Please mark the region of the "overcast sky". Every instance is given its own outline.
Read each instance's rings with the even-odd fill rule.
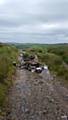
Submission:
[[[0,42],[16,42],[33,43],[68,43],[68,0],[0,0]]]

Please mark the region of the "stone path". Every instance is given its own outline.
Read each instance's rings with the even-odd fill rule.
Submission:
[[[51,78],[49,74],[44,72],[44,73],[39,75],[39,74],[28,72],[30,71],[24,70],[19,70],[18,68],[17,73],[16,79],[14,83],[14,84],[10,90],[9,89],[8,104],[7,108],[6,119],[4,120],[68,120],[67,115],[68,117],[68,89],[64,87],[64,86],[59,83],[61,82],[56,81],[56,79]]]

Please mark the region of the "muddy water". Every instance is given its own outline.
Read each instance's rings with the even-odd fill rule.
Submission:
[[[45,73],[39,75],[35,73],[32,73],[28,71],[24,70],[19,70],[18,68],[16,79],[13,86],[12,87],[9,92],[8,101],[7,111],[6,116],[6,120],[67,120],[68,112],[68,89],[63,86],[60,85],[60,83],[53,79],[52,76],[49,75],[51,74]]]

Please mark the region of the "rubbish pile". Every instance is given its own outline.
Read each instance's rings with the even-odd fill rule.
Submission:
[[[46,65],[44,66],[39,62],[38,62],[36,54],[35,56],[33,55],[27,56],[27,57],[22,54],[21,53],[19,60],[20,58],[20,62],[19,67],[22,69],[26,69],[32,72],[35,72],[40,73],[44,70],[48,70],[48,67]],[[36,60],[35,58],[36,56]]]

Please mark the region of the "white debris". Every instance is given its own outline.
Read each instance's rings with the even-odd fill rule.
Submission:
[[[42,70],[42,68],[41,67],[37,67],[36,70]]]
[[[60,117],[62,118],[60,119],[64,120],[68,120],[68,117],[65,115]]]
[[[44,70],[48,70],[48,66],[44,66]]]
[[[35,72],[35,69],[32,69],[31,72]]]

